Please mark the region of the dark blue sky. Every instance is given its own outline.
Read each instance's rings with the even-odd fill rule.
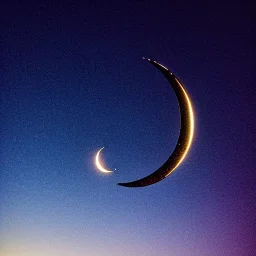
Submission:
[[[155,1],[149,4],[138,2],[74,4],[5,4],[1,6],[2,27],[1,118],[1,159],[2,165],[0,185],[0,255],[16,256],[65,255],[109,255],[113,256],[144,255],[210,256],[217,255],[253,255],[255,213],[255,85],[252,69],[254,61],[252,39],[253,7],[244,0],[229,4],[222,2],[206,2],[199,4],[187,2],[172,3]],[[160,72],[142,60],[143,56],[153,58],[173,71],[185,86],[193,102],[196,119],[195,136],[191,150],[182,165],[168,178],[152,186],[135,189],[119,187],[116,183],[131,181],[152,173],[166,160],[174,148],[179,134],[179,115],[178,102],[172,89]],[[106,167],[117,170],[107,177],[98,173],[93,163],[95,153],[104,146],[103,156]]]

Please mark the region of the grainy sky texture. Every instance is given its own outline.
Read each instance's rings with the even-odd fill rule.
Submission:
[[[157,256],[227,256],[231,255],[252,256],[255,238],[255,118],[255,80],[252,76],[253,56],[252,32],[253,6],[245,1],[234,1],[229,4],[224,1],[214,1],[195,4],[191,1],[154,1],[150,3],[124,1],[108,3],[95,3],[49,4],[7,3],[1,4],[2,29],[1,34],[1,165],[0,190],[0,256],[85,256]],[[126,182],[141,178],[153,172],[168,158],[175,146],[178,138],[180,125],[178,102],[172,89],[162,74],[147,62],[142,60],[143,56],[154,59],[166,66],[181,80],[193,101],[196,119],[195,135],[192,147],[186,159],[174,173],[164,180],[149,187],[132,189],[117,186],[117,182]],[[103,175],[96,170],[93,161],[95,153],[103,146],[102,157],[107,168],[116,170],[112,175]]]

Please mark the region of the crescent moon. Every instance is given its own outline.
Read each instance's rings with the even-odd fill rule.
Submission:
[[[180,111],[180,123],[181,123],[179,136],[178,141],[174,150],[170,157],[167,160],[161,167],[151,174],[141,179],[130,182],[124,183],[118,183],[118,185],[129,187],[139,187],[148,186],[158,182],[162,180],[168,176],[182,163],[188,152],[191,146],[194,132],[194,116],[192,104],[188,94],[184,88],[184,87],[177,77],[164,66],[156,61],[149,59],[143,58],[150,62],[153,65],[162,72],[173,88],[177,97],[179,103]]]
[[[103,146],[97,153],[95,159],[95,163],[97,167],[101,172],[106,173],[111,173],[112,171],[113,170],[108,170],[104,168],[100,162],[99,156],[101,151],[105,148]]]

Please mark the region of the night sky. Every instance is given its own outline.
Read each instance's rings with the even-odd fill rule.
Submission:
[[[0,256],[106,256],[203,256],[230,255],[253,256],[256,224],[255,161],[256,144],[255,133],[255,82],[252,76],[253,56],[252,30],[253,6],[246,1],[231,1],[230,5],[222,1],[214,1],[195,4],[191,1],[185,2],[158,1],[154,3],[132,2],[100,3],[81,4],[22,4],[6,3],[1,5],[1,136],[0,215]],[[160,167],[173,151],[178,138],[180,126],[179,106],[174,91],[162,74],[141,57],[152,58],[166,66],[181,80],[188,92],[193,103],[195,114],[195,134],[191,150],[183,163],[169,177],[154,185],[142,188],[128,188],[117,186],[118,182],[132,181],[148,175]],[[94,154],[103,146],[102,159],[107,168],[116,170],[109,175],[99,173],[94,166]]]

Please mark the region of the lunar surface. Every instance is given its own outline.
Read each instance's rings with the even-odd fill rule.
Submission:
[[[109,170],[103,167],[100,161],[100,153],[104,148],[103,146],[97,153],[95,159],[95,163],[99,171],[103,172],[104,173],[110,173],[114,171],[110,170]]]
[[[145,59],[148,61],[163,73],[163,74],[169,82],[173,89],[177,97],[180,109],[180,132],[178,140],[176,146],[174,150],[170,156],[162,166],[151,174],[141,179],[130,182],[122,183],[118,183],[118,185],[129,187],[142,187],[151,185],[158,182],[162,180],[172,173],[184,160],[191,146],[194,132],[194,116],[192,104],[188,94],[182,84],[175,75],[171,72],[163,65],[155,61],[150,59]]]

